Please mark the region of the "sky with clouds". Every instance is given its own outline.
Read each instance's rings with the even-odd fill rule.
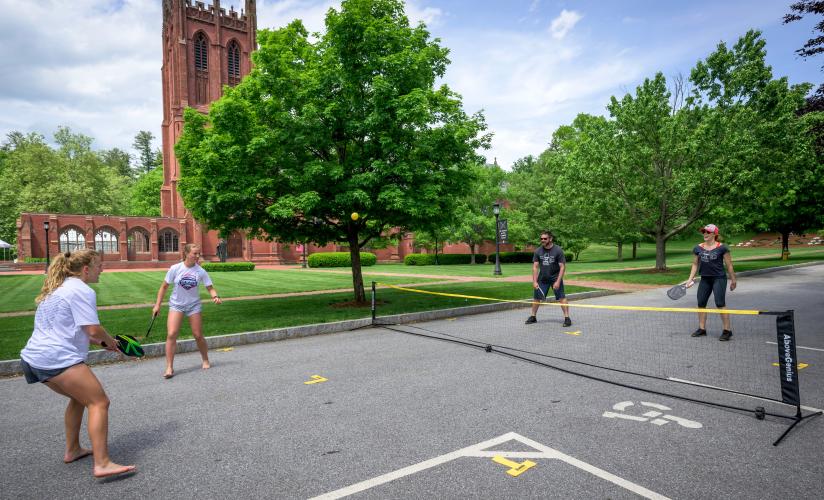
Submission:
[[[684,2],[654,0],[590,1],[534,0],[408,0],[405,11],[414,22],[423,21],[451,52],[445,82],[462,96],[467,113],[483,110],[493,137],[491,149],[482,153],[507,169],[515,159],[544,151],[556,127],[570,123],[579,112],[603,114],[610,97],[633,92],[636,86],[659,71],[668,77],[685,75],[721,41],[731,45],[750,28],[760,29],[767,42],[767,59],[776,76],[788,76],[790,83],[822,83],[822,58],[803,60],[793,52],[811,37],[815,19],[782,25],[790,0],[699,0]],[[49,139],[60,124],[93,137],[97,149],[117,147],[134,154],[131,144],[138,130],[150,130],[159,138],[162,118],[161,82],[161,0],[0,0],[0,138],[12,131],[39,132]],[[310,31],[323,31],[323,17],[329,8],[339,8],[340,0],[258,0],[258,29],[280,27],[299,17]],[[222,7],[240,10],[244,0],[221,0]]]

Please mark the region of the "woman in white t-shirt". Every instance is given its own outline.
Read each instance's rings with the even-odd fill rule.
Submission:
[[[136,471],[135,465],[124,466],[110,461],[107,444],[109,400],[100,382],[85,363],[90,343],[101,345],[111,351],[117,351],[117,343],[101,325],[97,315],[96,294],[86,283],[97,283],[102,267],[101,255],[96,251],[85,249],[58,255],[51,263],[44,285],[36,300],[38,306],[35,314],[33,334],[20,354],[22,368],[28,383],[42,382],[56,392],[70,399],[64,417],[66,438],[65,464],[93,454],[93,476],[105,477]],[[88,430],[92,449],[81,448],[79,438],[83,415],[88,408]]]
[[[159,290],[153,310],[154,315],[158,314],[163,299],[169,286],[173,284],[173,290],[169,302],[169,313],[167,323],[167,337],[165,349],[166,363],[164,378],[171,378],[174,374],[173,365],[178,335],[184,316],[188,317],[191,329],[202,358],[202,369],[210,369],[210,363],[208,357],[208,346],[202,334],[202,325],[201,302],[199,296],[199,285],[203,284],[209,292],[214,304],[220,304],[221,300],[218,295],[207,272],[198,263],[202,253],[199,246],[187,243],[184,247],[184,260],[170,268]]]

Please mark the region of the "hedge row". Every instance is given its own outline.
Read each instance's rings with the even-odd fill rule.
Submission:
[[[255,264],[251,262],[205,262],[200,265],[203,269],[209,272],[228,272],[251,271],[255,270]]]
[[[46,258],[25,257],[24,259],[24,263],[44,263],[46,262]]]
[[[435,254],[425,254],[413,253],[405,256],[404,260],[404,264],[413,266],[436,265]],[[471,264],[471,254],[438,254],[437,261],[439,265]],[[482,264],[486,262],[487,256],[483,254],[475,254],[475,260],[477,264]]]
[[[531,263],[533,258],[533,252],[500,252],[500,263]],[[495,253],[489,255],[490,262],[495,262]]]
[[[309,255],[307,262],[310,268],[331,267],[351,267],[351,256],[349,252],[319,252]],[[376,264],[377,259],[375,254],[368,252],[360,252],[361,266],[372,266]]]

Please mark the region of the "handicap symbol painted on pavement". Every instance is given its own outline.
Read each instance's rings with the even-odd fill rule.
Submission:
[[[610,411],[604,412],[602,416],[608,418],[616,418],[630,420],[640,422],[649,422],[656,425],[661,426],[671,422],[675,422],[684,427],[692,429],[698,429],[703,427],[702,423],[679,417],[662,413],[665,411],[671,411],[671,408],[659,404],[647,402],[640,402],[641,406],[643,406],[656,409],[645,412],[640,416],[624,413],[618,413]],[[625,412],[627,408],[635,405],[630,401],[625,401],[614,404],[612,409],[621,412]]]

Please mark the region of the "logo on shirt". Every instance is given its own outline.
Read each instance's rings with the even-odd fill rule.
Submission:
[[[184,275],[178,282],[179,286],[180,286],[186,290],[189,290],[193,288],[197,287],[197,278],[190,275]]]
[[[543,255],[542,256],[542,265],[548,266],[549,265],[553,264],[555,261],[555,257],[547,254]]]
[[[718,254],[710,251],[711,252],[702,252],[701,254],[701,258],[702,262],[708,262],[712,260],[717,260],[718,256]]]

